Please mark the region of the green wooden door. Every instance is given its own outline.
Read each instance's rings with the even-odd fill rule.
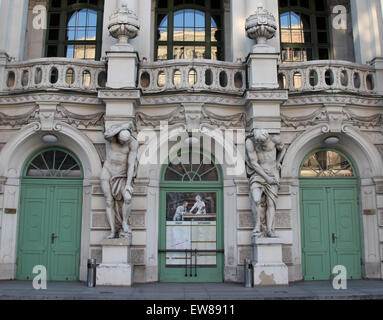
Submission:
[[[159,229],[159,280],[165,282],[223,282],[224,245],[223,240],[223,222],[222,175],[220,166],[214,163],[210,156],[196,150],[189,150],[178,151],[177,156],[180,161],[176,164],[169,163],[163,167],[160,196]]]
[[[82,185],[82,175],[80,166],[74,156],[61,149],[47,149],[36,155],[27,165],[21,185],[18,237],[18,252],[16,278],[22,280],[28,280],[33,279],[32,269],[37,265],[44,265],[47,270],[47,280],[64,281],[78,280],[79,270],[81,239]]]
[[[362,275],[361,262],[361,250],[360,227],[358,204],[357,198],[358,190],[357,180],[353,179],[305,179],[301,181],[301,213],[303,276],[305,280],[326,280],[331,279],[331,274],[335,265],[342,265],[346,267],[348,278],[353,279],[360,279]]]
[[[35,265],[44,265],[47,269],[48,280],[78,280],[80,250],[81,212],[82,181],[44,180],[35,179],[30,181],[23,181],[21,189],[21,201],[19,227],[17,273],[17,279],[26,280],[33,278],[32,271]]]

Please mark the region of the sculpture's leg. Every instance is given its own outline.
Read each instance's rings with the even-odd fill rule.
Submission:
[[[253,233],[260,234],[261,232],[261,216],[262,212],[261,202],[262,192],[261,188],[257,187],[251,187],[251,192],[252,212],[255,225],[255,229],[254,227]]]
[[[109,182],[109,173],[105,170],[103,170],[101,181],[101,187],[105,197],[106,201],[106,212],[107,218],[111,231],[110,235],[106,238],[110,239],[115,238],[115,215],[113,206],[114,202]]]
[[[275,226],[274,228],[275,222],[275,216],[276,210],[274,201],[272,199],[268,198],[267,201],[267,212],[266,210],[267,218],[267,235],[270,237],[276,237],[275,230]]]
[[[132,203],[132,197],[129,192],[124,192],[123,196],[124,200],[124,202],[122,208],[122,219],[123,217],[122,226],[122,231],[125,235],[129,233],[131,233],[130,220],[131,211]]]

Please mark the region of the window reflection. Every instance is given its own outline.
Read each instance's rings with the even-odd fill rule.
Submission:
[[[329,59],[329,53],[328,18],[325,9],[325,0],[312,1],[294,0],[279,0],[280,12],[280,29],[281,45],[282,49],[281,53],[283,62],[299,62],[320,59]],[[316,6],[319,2],[323,5]]]
[[[96,44],[89,45],[85,45],[85,41],[96,41],[97,19],[97,12],[89,9],[83,9],[81,10],[73,12],[75,13],[68,14],[69,18],[67,25],[67,34],[66,39],[70,41],[77,41],[82,43],[78,45],[76,44],[68,45],[66,49],[66,57],[70,58],[81,59],[85,59],[94,60],[96,55]]]
[[[223,52],[220,48],[222,45],[222,25],[221,20],[222,10],[220,1],[208,1],[206,2],[197,0],[187,1],[163,0],[161,4],[157,2],[157,60],[174,59],[208,59],[221,60],[223,57]],[[176,7],[183,5],[180,9]],[[167,8],[164,4],[167,3]]]
[[[333,151],[319,151],[309,157],[304,163],[301,170],[301,177],[353,177],[354,175],[353,169],[349,161],[343,156],[337,152]]]

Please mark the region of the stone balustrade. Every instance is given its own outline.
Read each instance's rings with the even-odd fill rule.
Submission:
[[[371,66],[352,63],[351,62],[331,60],[322,60],[318,61],[314,61],[294,63],[284,63],[279,65],[278,81],[281,89],[289,89],[290,93],[310,92],[331,90],[340,91],[344,91],[363,94],[375,94],[375,69]]]
[[[186,60],[175,60],[161,61],[149,63],[144,62],[140,64],[139,73],[139,86],[144,93],[158,93],[166,91],[175,91],[202,92],[204,91],[240,95],[246,90],[246,64],[210,60],[196,59]]]
[[[190,59],[149,62],[140,62],[138,73],[138,87],[146,94],[176,91],[226,93],[227,94],[242,95],[247,87],[246,71],[247,65],[242,63],[236,63],[198,59]],[[61,58],[44,58],[21,62],[8,62],[5,66],[3,94],[41,90],[63,90],[83,92],[96,92],[98,88],[104,88],[106,84],[106,66],[104,62]],[[344,61],[327,60],[279,64],[278,79],[280,88],[287,89],[292,93],[312,92],[329,90],[350,92],[361,94],[376,94],[376,72],[374,67]]]
[[[14,92],[20,92],[40,90],[65,90],[87,92],[96,92],[98,88],[106,86],[106,70],[105,63],[97,61],[82,60],[62,58],[43,58],[28,61],[18,62],[10,62],[6,64],[5,71],[5,84],[3,87],[3,93]]]

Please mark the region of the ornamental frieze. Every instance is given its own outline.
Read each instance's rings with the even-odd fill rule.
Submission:
[[[357,115],[351,111],[341,107],[336,111],[324,107],[316,110],[312,113],[308,115],[304,116],[294,117],[287,116],[286,114],[281,113],[281,119],[283,127],[292,127],[296,129],[300,127],[306,127],[313,126],[319,123],[327,122],[334,126],[338,127],[344,124],[350,124],[355,126],[359,128],[371,128],[378,127],[383,125],[383,114],[381,113],[374,114],[370,116],[363,116]]]

